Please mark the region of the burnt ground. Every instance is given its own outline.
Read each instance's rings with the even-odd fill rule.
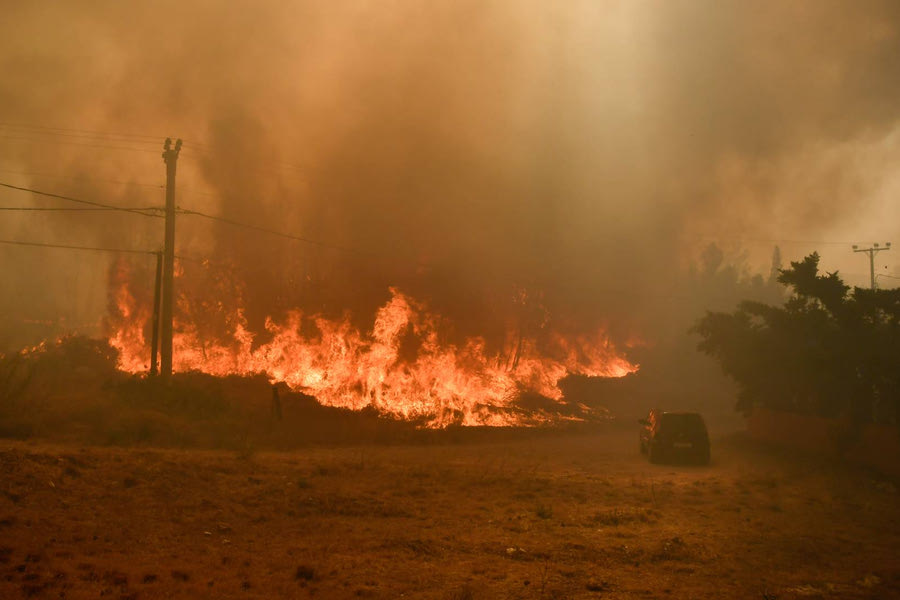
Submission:
[[[484,435],[475,440],[338,447],[315,446],[276,453],[241,450],[188,450],[87,447],[30,441],[0,441],[0,597],[75,598],[308,598],[424,598],[445,599],[510,598],[900,598],[900,497],[895,482],[835,464],[755,446],[738,434],[714,437],[713,463],[707,467],[649,465],[637,452],[636,432],[629,427],[605,426],[591,431],[509,436]]]

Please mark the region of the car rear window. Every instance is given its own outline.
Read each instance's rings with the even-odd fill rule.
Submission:
[[[706,428],[701,416],[697,414],[680,414],[666,413],[661,416],[661,428],[670,431],[679,431],[691,433],[699,433],[705,431]]]

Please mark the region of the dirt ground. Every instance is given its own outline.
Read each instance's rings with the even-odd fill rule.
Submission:
[[[315,447],[279,453],[57,446],[39,442],[0,441],[0,597],[77,598],[428,598],[454,600],[486,598],[900,598],[900,497],[895,482],[833,464],[756,446],[738,434],[714,437],[713,463],[707,467],[650,465],[638,454],[635,430],[610,425],[590,432],[484,436],[475,442]]]

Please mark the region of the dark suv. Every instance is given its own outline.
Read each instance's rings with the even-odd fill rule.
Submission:
[[[640,452],[648,455],[650,462],[655,463],[679,460],[688,460],[702,464],[708,464],[710,460],[710,443],[707,428],[701,414],[686,412],[664,412],[653,408],[646,419],[638,420],[643,427],[640,432]]]

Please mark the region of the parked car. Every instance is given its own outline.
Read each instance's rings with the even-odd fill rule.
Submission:
[[[708,432],[705,422],[700,414],[691,412],[666,412],[655,409],[651,409],[646,419],[640,419],[639,422],[642,426],[639,437],[641,453],[647,454],[651,463],[669,462],[682,460],[706,464],[710,462],[710,444]]]

